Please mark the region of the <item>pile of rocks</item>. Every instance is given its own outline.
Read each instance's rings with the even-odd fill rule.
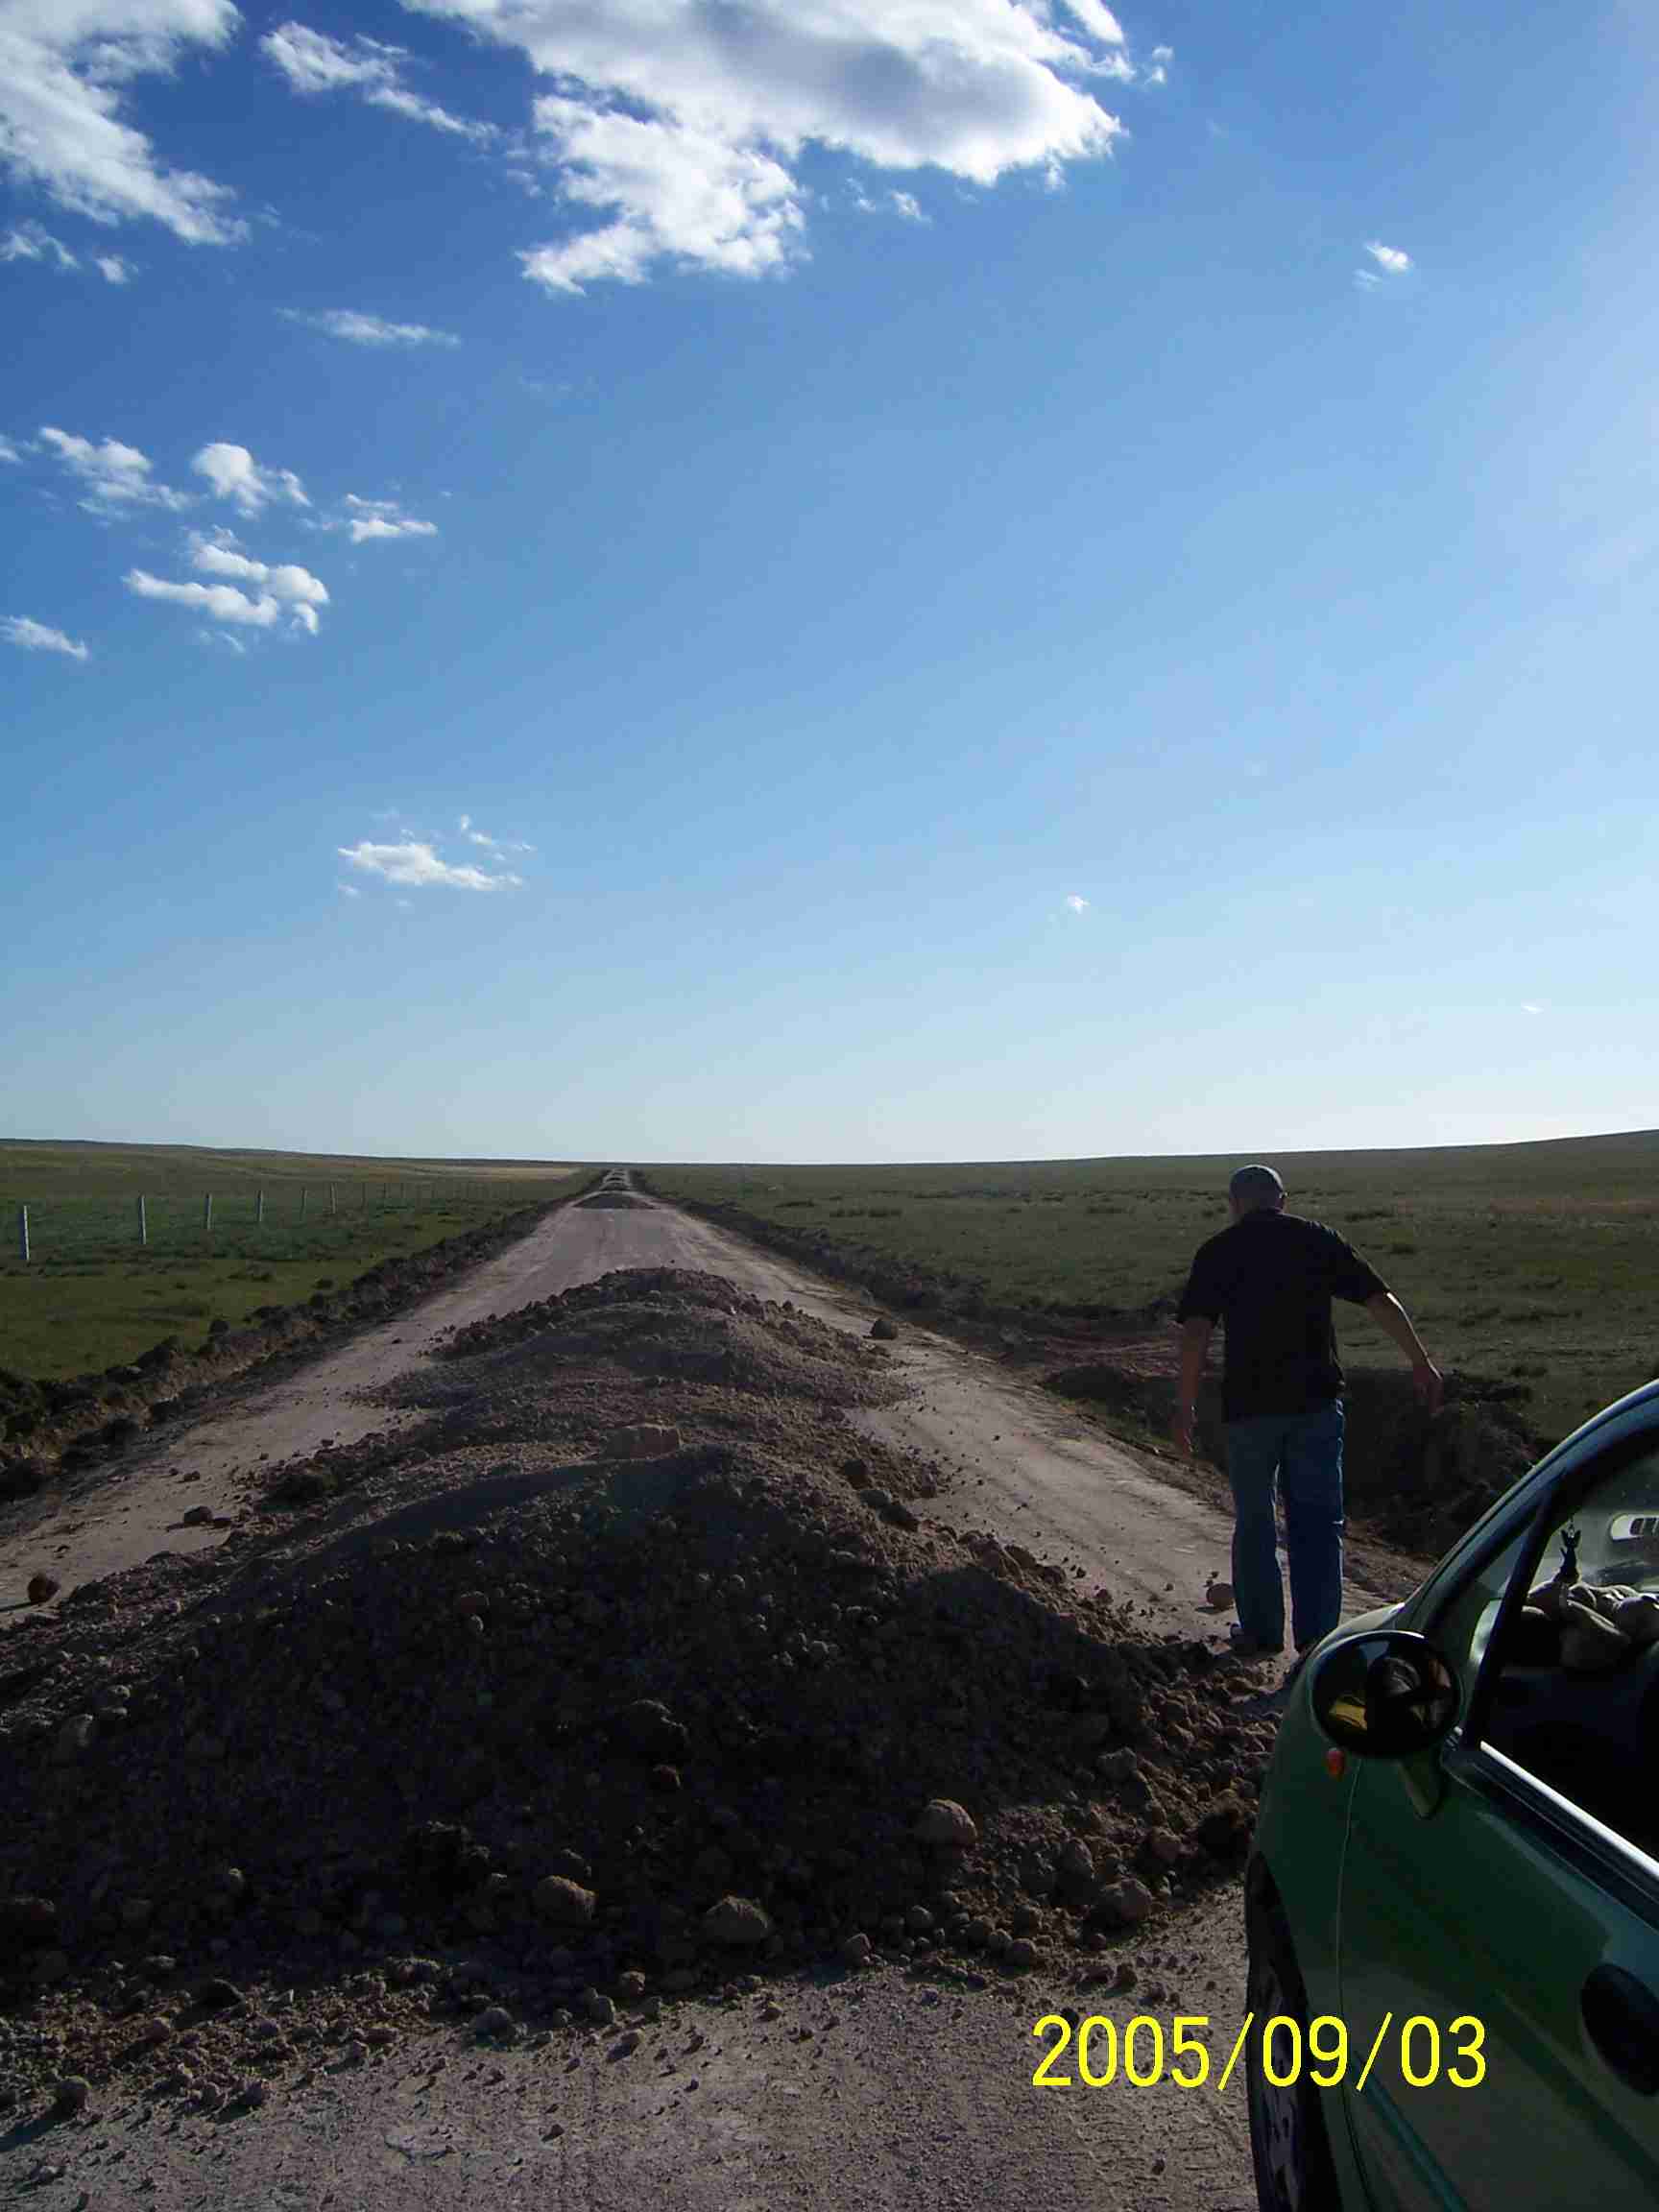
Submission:
[[[171,1555],[74,1593],[54,1620],[31,1613],[0,1642],[0,1750],[12,1786],[0,1854],[0,2012],[51,2026],[59,2061],[88,2077],[150,2047],[155,2018],[211,2041],[217,2013],[288,2019],[260,2048],[291,2056],[320,2021],[393,2035],[434,2006],[479,2009],[510,1983],[518,2011],[568,2016],[717,1984],[737,1970],[941,1951],[974,1971],[1061,1961],[1107,1970],[1120,1936],[1238,1864],[1271,1723],[1249,1716],[1257,1684],[1205,1644],[1147,1640],[1111,1600],[1072,1598],[1060,1570],[986,1537],[960,1538],[922,1516],[937,1479],[926,1463],[858,1439],[823,1382],[833,1365],[844,1401],[874,1387],[874,1349],[705,1279],[651,1277],[574,1292],[527,1338],[504,1424],[528,1437],[514,1454],[433,1425],[377,1440],[360,1476],[209,1554]],[[705,1347],[715,1302],[739,1360],[797,1377],[796,1401],[699,1379],[679,1362]],[[491,1337],[468,1334],[466,1421],[489,1423]],[[34,2063],[0,2040],[0,2088]]]

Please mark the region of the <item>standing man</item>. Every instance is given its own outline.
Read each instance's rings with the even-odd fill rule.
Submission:
[[[1295,1643],[1299,1656],[1335,1627],[1340,1618],[1343,1570],[1343,1382],[1332,1320],[1333,1296],[1361,1305],[1410,1359],[1417,1397],[1431,1414],[1440,1404],[1442,1382],[1401,1304],[1343,1238],[1317,1222],[1286,1212],[1286,1189],[1272,1167],[1251,1164],[1233,1174],[1228,1192],[1233,1224],[1198,1248],[1178,1311],[1182,1334],[1174,1441],[1182,1454],[1191,1455],[1196,1397],[1213,1326],[1225,1324],[1223,1408],[1235,1515],[1233,1575],[1238,1619],[1231,1632],[1234,1649],[1245,1657],[1273,1657],[1284,1649],[1285,1605],[1276,1546],[1275,1491],[1282,1487]]]

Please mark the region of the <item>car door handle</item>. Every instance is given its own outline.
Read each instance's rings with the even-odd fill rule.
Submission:
[[[1659,2090],[1659,1999],[1640,1980],[1622,1968],[1603,1964],[1593,1970],[1582,1986],[1580,2007],[1585,2028],[1599,2056],[1618,2077],[1638,2093],[1649,2097]]]

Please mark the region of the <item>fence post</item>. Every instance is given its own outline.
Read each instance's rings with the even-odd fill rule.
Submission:
[[[365,1182],[360,1185],[361,1196],[361,1210],[367,1211],[369,1202],[368,1197],[368,1186]]]
[[[31,1256],[29,1221],[29,1212],[26,1203],[19,1206],[18,1223],[20,1255],[23,1263],[29,1263]]]
[[[144,1195],[140,1193],[137,1198],[137,1217],[138,1237],[141,1246],[147,1246],[147,1225],[146,1203]]]
[[[204,1233],[211,1234],[212,1220],[212,1194],[204,1192],[203,1223]]]
[[[256,1226],[263,1226],[265,1214],[265,1195],[262,1186],[257,1190],[255,1216]]]
[[[335,1186],[331,1183],[327,1186],[328,1203],[328,1213],[331,1217],[336,1214],[336,1200]]]
[[[300,1217],[303,1219],[306,1214],[307,1190],[306,1186],[301,1186],[300,1208]]]

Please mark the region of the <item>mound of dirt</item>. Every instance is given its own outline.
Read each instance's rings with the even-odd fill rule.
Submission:
[[[622,1270],[514,1313],[456,1330],[442,1348],[451,1370],[440,1382],[415,1378],[400,1402],[430,1405],[455,1402],[459,1394],[534,1385],[539,1377],[565,1378],[574,1359],[640,1376],[706,1383],[763,1396],[811,1400],[836,1406],[888,1402],[896,1393],[887,1355],[790,1307],[772,1306],[739,1292],[722,1277],[682,1269]]]
[[[585,1209],[649,1209],[650,1201],[619,1189],[602,1189],[595,1193],[577,1202],[578,1207]]]
[[[868,1385],[871,1349],[708,1279],[641,1273],[560,1299],[530,1391],[494,1401],[473,1374],[463,1422],[518,1424],[524,1439],[510,1460],[441,1419],[372,1443],[344,1480],[333,1453],[305,1511],[274,1503],[215,1552],[171,1555],[74,1593],[55,1620],[27,1614],[0,1639],[0,1752],[11,1787],[0,1848],[0,2099],[33,2096],[63,2073],[223,2107],[328,2044],[363,2051],[438,2011],[516,2035],[520,2020],[595,2021],[760,1968],[938,1951],[979,1973],[1046,1965],[1112,1974],[1111,1948],[1239,1862],[1272,1723],[1237,1709],[1259,1685],[1206,1645],[1146,1641],[1124,1607],[1072,1598],[1060,1570],[985,1536],[957,1537],[920,1516],[934,1479],[926,1463],[856,1438],[819,1386],[837,1360],[849,1399]],[[647,1334],[741,1319],[780,1370],[812,1377],[794,1397],[637,1370],[604,1322],[629,1312]],[[619,1412],[667,1432],[656,1457],[610,1458],[602,1428]],[[481,1370],[502,1354],[485,1347],[450,1363]]]

